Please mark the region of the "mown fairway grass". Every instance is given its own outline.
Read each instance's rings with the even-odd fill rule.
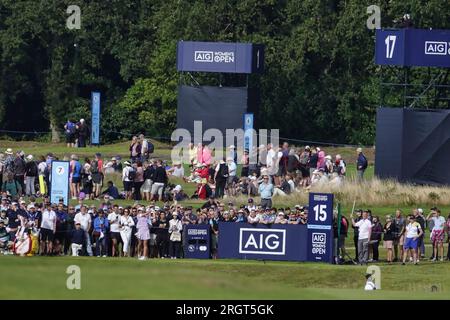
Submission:
[[[308,263],[248,261],[240,260],[171,260],[153,259],[145,261],[134,259],[71,257],[25,257],[4,256],[0,258],[0,271],[3,275],[0,293],[0,299],[174,299],[357,299],[450,299],[450,279],[448,263],[425,263],[419,266],[409,265],[389,265],[378,264],[381,268],[382,290],[371,292],[363,291],[366,267],[356,266],[342,266]],[[81,270],[81,290],[69,290],[66,286],[68,275],[65,270],[71,265],[78,265]],[[437,291],[432,293],[433,285]]]

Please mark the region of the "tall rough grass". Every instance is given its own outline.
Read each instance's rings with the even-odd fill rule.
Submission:
[[[372,206],[397,206],[401,205],[410,206],[419,204],[424,205],[432,205],[441,206],[450,205],[450,188],[446,187],[422,186],[401,183],[391,180],[382,180],[374,178],[359,184],[354,181],[347,181],[338,187],[327,185],[313,187],[309,191],[314,192],[334,193],[336,200],[344,204],[350,205],[354,202]],[[308,203],[308,191],[303,191],[301,191],[289,197],[291,201],[302,203]]]

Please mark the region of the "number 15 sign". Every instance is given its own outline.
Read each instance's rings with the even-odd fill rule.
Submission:
[[[333,232],[332,228],[333,218],[333,194],[317,193],[310,193],[309,196],[308,229],[308,261],[314,261],[327,262],[332,263],[333,259]]]

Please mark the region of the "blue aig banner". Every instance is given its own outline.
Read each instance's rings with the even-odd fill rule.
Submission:
[[[177,47],[177,71],[184,71],[220,72],[227,73],[245,73],[247,74],[261,72],[263,71],[264,48],[260,45],[256,45],[249,43],[235,43],[211,42],[179,41]]]
[[[332,263],[333,259],[333,232],[332,228],[333,218],[333,194],[315,193],[309,193],[309,200],[308,225],[308,261],[314,261],[327,262]]]
[[[66,206],[68,205],[69,195],[69,161],[52,161],[51,166],[51,188],[50,199],[51,203],[58,203],[61,198],[63,199]]]
[[[100,144],[100,93],[98,92],[92,92],[91,101],[91,112],[92,116],[91,133],[91,143],[92,145],[96,145]]]
[[[300,261],[307,261],[307,230],[305,225],[297,225],[275,224],[271,225],[224,222],[219,222],[219,243],[218,253],[220,258],[256,259],[273,260]]]
[[[375,60],[377,64],[382,65],[415,66],[440,67],[450,67],[450,30],[405,29],[399,30],[376,30],[376,47]]]

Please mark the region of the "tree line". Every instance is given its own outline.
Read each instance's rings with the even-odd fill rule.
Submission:
[[[91,91],[100,91],[102,95],[102,143],[123,138],[129,134],[144,132],[150,136],[169,136],[176,125],[177,89],[180,79],[176,69],[176,44],[179,40],[246,42],[265,44],[265,72],[261,75],[250,75],[250,86],[260,89],[260,125],[264,128],[280,128],[280,136],[298,139],[328,141],[357,144],[374,144],[376,107],[380,104],[379,69],[374,63],[375,32],[366,28],[367,6],[374,4],[381,6],[381,27],[393,27],[393,20],[409,12],[416,28],[450,29],[450,10],[447,2],[440,0],[385,0],[381,1],[353,0],[115,0],[108,1],[68,0],[0,0],[0,126],[5,129],[38,131],[61,130],[67,119],[89,118]],[[238,85],[243,79],[229,75],[223,75],[220,80],[215,74],[195,74],[201,84],[218,85],[219,80],[223,85]],[[81,10],[81,28],[71,30],[66,27],[68,5],[78,5]],[[410,73],[410,80],[416,83],[427,83],[430,77],[429,70],[421,68]],[[401,97],[395,96],[385,103],[393,105],[399,104]],[[430,105],[445,107],[449,105],[434,104],[431,96]],[[438,81],[448,81],[446,76]],[[387,75],[394,79],[397,74]]]

